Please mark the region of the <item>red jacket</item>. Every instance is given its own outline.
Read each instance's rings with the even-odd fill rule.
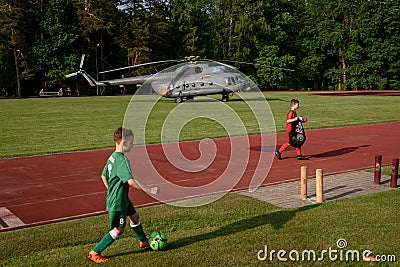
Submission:
[[[287,115],[286,120],[293,119],[297,117],[297,113],[293,110],[290,110]],[[289,133],[292,129],[292,123],[290,122],[291,123],[286,123],[286,132]]]

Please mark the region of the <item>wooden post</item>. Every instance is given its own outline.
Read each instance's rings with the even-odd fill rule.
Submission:
[[[390,183],[390,188],[397,188],[398,169],[399,167],[399,158],[393,158],[392,161],[392,171]]]
[[[316,199],[317,203],[319,203],[323,202],[323,170],[321,169],[317,169],[316,172]]]
[[[302,200],[306,200],[307,198],[307,168],[306,166],[302,166],[301,169],[301,192],[300,197]]]
[[[378,185],[381,183],[381,171],[382,159],[382,155],[376,155],[375,158],[375,162],[374,179],[374,183]]]

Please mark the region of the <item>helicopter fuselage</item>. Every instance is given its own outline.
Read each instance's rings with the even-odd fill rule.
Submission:
[[[164,97],[169,98],[175,98],[176,103],[182,102],[184,98],[191,99],[195,96],[200,96],[218,94],[222,94],[222,100],[224,101],[228,100],[230,94],[250,89],[249,83],[247,81],[243,76],[238,73],[231,72],[227,72],[223,66],[209,66],[205,64],[192,64],[190,65],[186,65],[182,68],[176,70],[176,76],[170,80],[157,79],[151,83],[153,89]]]

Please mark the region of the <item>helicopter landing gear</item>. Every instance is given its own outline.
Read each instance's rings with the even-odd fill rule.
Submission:
[[[223,102],[227,102],[229,98],[229,95],[224,95],[226,94],[222,95],[222,100]]]
[[[175,103],[182,103],[183,102],[183,98],[181,96],[177,96],[176,98],[175,96]]]

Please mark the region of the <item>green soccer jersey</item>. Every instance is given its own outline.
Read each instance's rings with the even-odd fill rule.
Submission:
[[[129,188],[128,180],[133,178],[132,172],[131,172],[129,160],[125,156],[123,153],[118,152],[114,152],[109,158],[103,170],[102,175],[107,178],[108,185],[108,189],[106,201],[106,207],[107,211],[122,211],[126,210],[130,202],[130,200],[128,196]]]

